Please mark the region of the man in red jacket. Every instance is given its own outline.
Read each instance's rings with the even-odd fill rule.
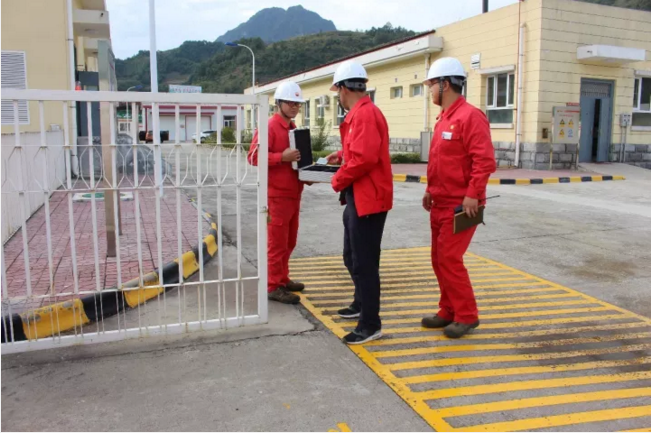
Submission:
[[[477,226],[453,235],[454,209],[460,205],[468,216],[475,216],[479,206],[485,204],[487,183],[491,173],[495,171],[496,167],[489,123],[483,112],[467,103],[461,94],[466,78],[465,70],[457,59],[441,58],[431,66],[425,83],[429,86],[434,104],[439,105],[442,109],[432,137],[427,170],[428,186],[421,205],[430,213],[432,237],[432,265],[438,281],[440,292],[439,312],[434,316],[423,318],[422,325],[427,328],[444,328],[444,334],[450,338],[460,338],[479,325],[477,306],[467,270],[463,262],[463,257],[468,248]]]
[[[381,337],[380,302],[380,280],[379,271],[382,237],[387,214],[393,203],[393,180],[390,160],[388,126],[383,115],[366,94],[367,73],[362,66],[353,62],[345,62],[336,70],[331,91],[338,91],[339,103],[348,112],[340,128],[342,151],[327,156],[330,164],[343,164],[332,180],[332,188],[343,196],[346,207],[344,211],[344,260],[355,286],[354,302],[348,307],[338,311],[339,316],[345,318],[359,318],[357,328],[342,339],[348,344],[361,344]]]
[[[268,120],[268,206],[270,219],[268,225],[268,299],[288,304],[297,304],[301,298],[292,292],[302,291],[306,286],[289,279],[289,259],[296,245],[299,223],[300,202],[303,186],[298,177],[298,172],[292,168],[292,162],[300,160],[300,152],[289,147],[289,130],[297,128],[292,121],[297,115],[304,100],[299,86],[293,82],[284,82],[275,91],[275,98],[278,112]],[[256,130],[248,155],[249,163],[258,166],[258,134]]]

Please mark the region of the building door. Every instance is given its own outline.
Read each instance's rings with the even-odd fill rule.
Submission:
[[[613,82],[609,81],[582,79],[580,104],[581,110],[581,130],[579,162],[607,162],[612,138]]]

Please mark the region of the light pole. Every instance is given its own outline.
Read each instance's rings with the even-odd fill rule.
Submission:
[[[225,45],[232,47],[243,47],[249,50],[252,56],[252,94],[255,95],[255,56],[253,50],[248,46],[242,44],[238,44],[233,42],[226,42]],[[256,125],[255,106],[253,106],[252,109],[252,120],[251,118],[252,129],[255,129]]]
[[[142,85],[137,85],[135,86],[130,87],[125,91],[128,92],[133,89],[140,91],[143,87]],[[129,120],[129,103],[125,104],[127,105],[126,116],[127,120]]]

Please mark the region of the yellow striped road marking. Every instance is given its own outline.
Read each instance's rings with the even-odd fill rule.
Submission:
[[[410,281],[431,280],[435,281],[437,280],[433,273],[418,273],[409,272],[405,273],[397,273],[381,274],[381,278],[382,282],[391,281]],[[495,272],[469,272],[472,281],[472,277],[485,276],[513,275],[508,271],[500,270]],[[314,277],[309,277],[301,278],[301,282],[306,284],[314,282],[319,282],[323,280],[323,276],[316,276]],[[340,277],[330,277],[328,281],[345,281],[350,282],[351,278],[348,276],[342,276]]]
[[[529,430],[562,426],[593,422],[616,420],[649,416],[651,413],[651,405],[643,406],[619,408],[567,414],[513,421],[503,422],[473,426],[456,429],[453,431],[466,432],[493,432],[508,431]]]
[[[433,274],[421,274],[417,276],[390,276],[381,279],[383,283],[388,282],[400,282],[404,284],[405,282],[418,281],[423,281],[436,282],[437,280]],[[326,283],[322,281],[323,277],[319,277],[315,278],[304,278],[300,281],[317,289],[319,285],[335,283],[336,284],[346,283],[349,285],[352,281],[350,277],[332,278]],[[479,273],[470,273],[471,281],[482,281],[474,278],[474,277],[497,276],[512,275],[511,273],[503,271],[501,272]],[[521,278],[497,278],[489,280],[483,280],[486,281],[513,281]]]
[[[476,333],[467,335],[463,340],[480,340],[516,338],[527,337],[555,335],[570,334],[595,331],[625,329],[647,327],[651,326],[638,322],[614,324],[593,326],[576,327],[560,329],[551,329],[505,333]],[[425,342],[442,341],[450,341],[447,337],[440,335],[438,336],[425,336],[394,338],[385,338],[367,343],[364,347],[385,346]],[[425,331],[431,332],[433,330],[428,330],[421,328]]]
[[[647,428],[634,429],[628,430],[623,431],[625,432],[651,432],[651,427],[645,427]]]
[[[478,297],[477,302],[480,307],[486,304],[501,303],[523,300],[542,300],[562,298],[574,298],[577,296],[570,294],[557,294],[555,295],[543,295],[527,297],[516,297],[492,298],[482,299]],[[438,301],[427,301],[425,302],[412,302],[394,303],[386,304],[382,309],[382,316],[387,316],[388,313],[402,313],[406,310],[394,310],[391,308],[408,307],[438,307]],[[483,307],[483,309],[514,308],[525,308],[524,305],[539,306],[566,305],[573,303],[580,303],[584,304],[585,302],[581,300],[565,300],[555,303],[546,303],[527,304],[511,303],[495,306],[491,306]],[[322,314],[333,314],[336,310],[324,308]]]
[[[615,320],[632,319],[634,316],[622,314],[618,314],[614,315],[601,315],[577,317],[573,317],[554,319],[541,320],[523,321],[518,322],[518,327],[533,326],[542,326],[562,324],[568,324],[582,322],[588,322],[610,320]],[[396,334],[407,333],[428,332],[432,332],[432,329],[422,328],[424,327],[401,327],[399,328],[390,328],[382,330],[383,334]],[[497,329],[512,328],[514,324],[510,323],[490,323],[481,325],[481,329]],[[643,325],[642,321],[640,324]]]
[[[537,315],[554,315],[571,314],[585,312],[595,312],[613,310],[609,307],[596,307],[592,308],[561,309],[557,310],[546,310],[533,312]],[[528,317],[532,315],[532,312],[518,312],[516,313],[482,314],[481,317],[484,319],[498,319],[511,318]],[[407,318],[405,319],[394,319],[384,320],[382,323],[387,325],[392,324],[405,324],[420,323],[422,318]],[[356,326],[358,322],[339,322],[338,325],[345,327],[350,326]],[[511,323],[510,326],[515,326],[519,323]]]
[[[549,352],[537,354],[504,355],[488,356],[483,356],[459,358],[450,358],[422,361],[404,362],[391,364],[387,364],[388,368],[393,371],[446,366],[491,363],[529,361],[558,359],[576,357],[597,355],[645,350],[651,349],[651,344],[640,344],[600,349],[560,352]]]
[[[436,411],[443,417],[450,417],[463,416],[510,410],[514,410],[557,405],[581,403],[599,401],[608,401],[618,399],[624,399],[640,397],[647,397],[651,396],[651,387],[641,387],[643,388],[620,389],[569,394],[511,400],[477,404],[439,409]],[[647,431],[646,430],[626,430],[629,431]]]
[[[483,322],[477,331],[461,340],[449,340],[440,331],[422,328],[418,317],[436,312],[439,289],[430,267],[429,247],[383,253],[381,267],[383,286],[381,304],[387,338],[349,348],[435,429],[441,431],[515,431],[639,417],[649,414],[649,406],[644,406],[651,394],[651,387],[641,387],[641,380],[651,380],[651,356],[642,352],[651,350],[651,319],[642,316],[565,287],[470,253],[464,258],[473,282]],[[294,260],[291,265],[292,275],[308,283],[307,289],[300,295],[303,305],[339,337],[344,336],[357,323],[335,317],[336,310],[352,301],[353,285],[340,257]],[[571,403],[608,401],[615,399],[631,399],[629,407],[596,411],[561,414]],[[493,412],[490,424],[468,426],[455,429],[451,418]],[[455,397],[465,395],[475,396],[474,404],[437,409],[430,407],[432,399]],[[548,406],[551,414],[543,418],[518,419],[518,414],[509,411]],[[600,383],[600,391],[569,393],[564,389]],[[416,391],[410,387],[432,383],[430,390]],[[564,390],[562,395],[544,395],[546,389]],[[605,355],[624,357],[619,359],[590,359]],[[502,378],[500,383],[485,383],[492,378]],[[509,398],[508,392],[519,392],[518,398]],[[444,388],[434,386],[444,382],[453,386]],[[466,422],[483,422],[481,417]],[[504,400],[495,401],[492,394]]]
[[[479,308],[480,314],[485,311],[494,310],[500,311],[501,310],[508,310],[530,308],[551,307],[556,306],[579,305],[585,305],[585,301],[578,300],[576,301],[546,302],[537,303],[519,304],[502,305],[481,307]],[[405,310],[396,310],[388,311],[382,308],[382,317],[398,316],[405,315],[421,314],[432,315],[432,308],[427,309]],[[436,303],[432,303],[433,305],[437,305]]]
[[[427,290],[417,289],[410,289],[390,291],[389,295],[400,293],[424,293],[421,295],[399,296],[382,296],[382,301],[389,301],[407,299],[434,299],[438,300],[438,288],[432,288],[430,285]],[[481,299],[481,296],[492,295],[518,294],[527,293],[536,293],[553,291],[559,289],[551,288],[533,288],[529,289],[507,290],[479,290],[475,291],[476,298]],[[339,298],[325,300],[315,299],[314,305],[338,304],[342,302],[352,302],[352,294],[344,295],[339,295],[335,293],[318,293],[316,294],[311,294],[309,298],[329,298],[339,296]],[[393,303],[387,302],[385,305],[391,306]],[[502,298],[493,298],[497,300]]]
[[[436,353],[444,353],[468,351],[481,351],[504,350],[532,348],[550,347],[575,344],[584,344],[597,343],[627,339],[637,339],[649,337],[651,332],[643,333],[614,335],[595,337],[590,337],[570,339],[517,343],[485,344],[460,345],[440,346],[398,350],[378,351],[372,353],[377,358],[408,356]]]
[[[418,287],[422,288],[418,290],[412,289],[403,289],[407,286],[401,283],[389,284],[382,284],[382,294],[388,293],[390,294],[397,293],[411,293],[424,290],[428,288],[434,288],[438,286],[437,284],[430,282],[418,282],[409,284],[407,287]],[[475,293],[476,294],[480,291],[476,289],[490,289],[490,291],[498,293],[500,291],[494,289],[522,287],[524,291],[531,287],[544,286],[549,286],[545,283],[533,282],[522,282],[520,283],[494,284],[474,285]],[[326,286],[318,287],[310,286],[307,291],[312,296],[313,293],[340,291],[353,293],[353,285],[343,286]],[[553,290],[557,291],[562,290],[555,287],[550,287],[545,290],[549,291]]]
[[[527,390],[538,389],[548,389],[552,388],[576,386],[643,380],[651,378],[651,371],[637,372],[603,375],[599,375],[575,377],[567,377],[555,379],[548,379],[521,381],[470,386],[451,388],[437,389],[428,391],[416,392],[420,397],[426,400],[464,396],[469,396]]]
[[[544,373],[552,373],[572,371],[590,370],[615,367],[645,365],[651,363],[651,357],[630,360],[612,361],[601,361],[587,362],[572,364],[563,364],[557,365],[506,368],[444,373],[406,377],[401,379],[406,383],[410,384],[458,380],[514,375],[518,375]]]
[[[347,274],[348,270],[342,263],[335,265],[320,265],[315,263],[313,266],[302,266],[290,265],[290,269],[294,276],[296,271],[300,274],[309,274],[314,273],[327,274],[331,275],[335,271],[341,271]],[[405,263],[399,262],[395,263],[381,264],[381,272],[404,268]],[[486,268],[495,269],[501,269],[490,264],[480,263],[466,263],[465,266],[469,269],[482,269]],[[417,264],[425,270],[428,270],[432,271],[431,263],[425,266],[422,261],[417,261],[413,264]]]

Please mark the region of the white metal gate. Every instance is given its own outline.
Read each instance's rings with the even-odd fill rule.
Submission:
[[[267,131],[268,101],[264,96],[210,94],[167,94],[3,89],[2,99],[14,101],[14,136],[3,135],[2,198],[3,220],[8,209],[19,216],[14,235],[2,245],[2,353],[154,335],[258,324],[267,322],[267,260],[266,256],[267,190]],[[218,119],[224,106],[258,106],[260,137],[258,168],[247,165],[240,120],[234,143],[222,143],[221,124],[214,143],[180,143],[180,106],[195,105],[197,118],[201,118],[202,106],[218,106]],[[138,103],[153,104],[153,145],[138,144],[138,115],[133,116],[129,135],[118,135],[115,110],[121,102],[129,104],[131,113],[138,113]],[[40,113],[38,137],[20,132],[17,114],[19,101],[26,101]],[[89,119],[87,137],[73,144],[69,127],[70,105],[80,102]],[[159,142],[159,104],[175,105],[175,141],[168,144]],[[46,132],[46,118],[50,112],[63,113],[63,140],[55,141],[56,132]],[[100,119],[92,119],[90,102],[100,102]],[[101,122],[102,137],[92,137],[92,123]],[[33,214],[29,204],[36,197],[44,205]],[[79,162],[79,176],[73,175],[75,156]],[[224,225],[230,226],[232,234],[224,232]],[[196,123],[196,132],[199,137],[201,125]],[[249,249],[245,239],[253,239]]]

